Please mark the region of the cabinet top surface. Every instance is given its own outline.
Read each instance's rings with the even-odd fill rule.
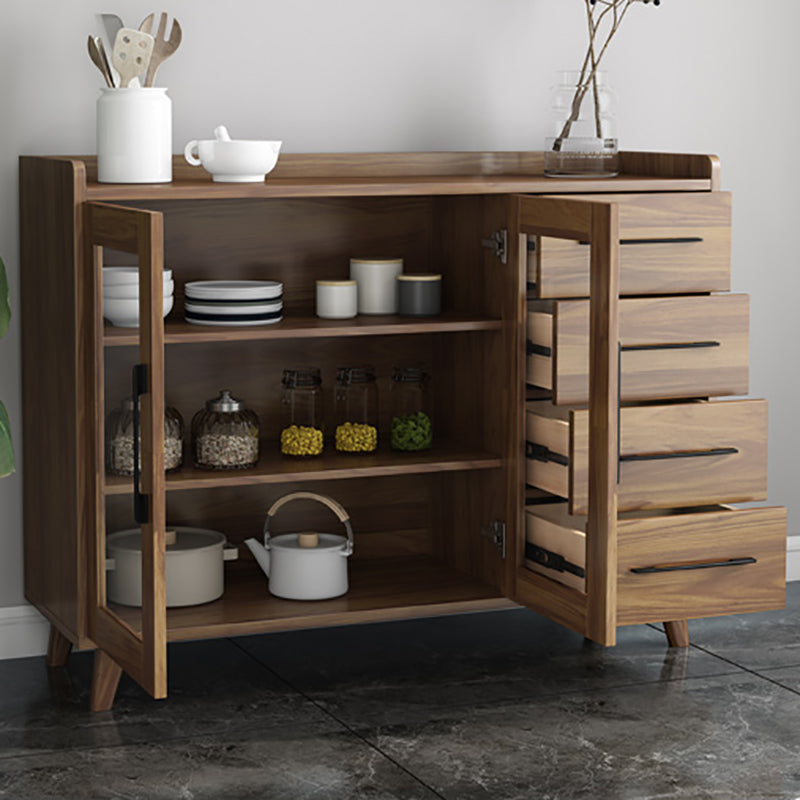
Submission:
[[[542,152],[437,152],[425,153],[288,154],[281,156],[275,170],[259,183],[215,183],[203,168],[190,166],[179,156],[173,156],[173,182],[160,184],[102,184],[97,182],[96,156],[22,157],[23,162],[29,159],[71,163],[82,199],[104,201],[272,198],[348,196],[542,193],[600,193],[663,191],[708,191],[718,188],[718,162],[714,156],[622,152],[620,175],[614,178],[553,178],[544,176]]]

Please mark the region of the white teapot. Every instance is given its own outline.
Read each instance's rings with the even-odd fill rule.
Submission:
[[[340,596],[348,591],[347,559],[353,552],[353,533],[348,514],[341,505],[329,497],[310,492],[294,492],[279,498],[268,511],[264,526],[264,545],[253,538],[244,541],[269,579],[269,592],[277,597],[300,600],[318,600]],[[322,503],[330,508],[345,526],[347,537],[326,533],[309,532],[284,534],[271,537],[269,531],[270,521],[281,506],[296,499],[311,499]]]

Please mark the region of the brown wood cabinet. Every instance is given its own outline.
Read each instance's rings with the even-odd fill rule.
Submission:
[[[109,708],[123,669],[155,697],[166,696],[166,642],[527,605],[603,644],[614,645],[616,625],[661,620],[673,642],[685,641],[685,618],[782,606],[786,515],[782,509],[652,510],[764,497],[765,402],[705,402],[712,395],[747,392],[747,297],[729,294],[730,197],[718,191],[718,166],[714,157],[624,153],[619,178],[581,182],[543,178],[540,153],[424,153],[284,156],[264,184],[221,184],[175,160],[175,180],[166,186],[97,184],[95,158],[22,157],[20,161],[23,334],[25,568],[27,597],[51,622],[50,664],[63,663],[71,648],[97,648],[91,707]],[[349,511],[355,533],[348,594],[310,603],[271,597],[265,577],[244,547],[239,561],[227,564],[224,596],[204,606],[165,608],[165,531],[168,524],[216,528],[237,544],[260,533],[268,507],[282,494],[304,488],[332,495]],[[326,452],[318,458],[294,460],[279,455],[281,370],[303,363],[320,366],[329,399],[337,366],[368,362],[377,366],[382,444],[368,456]],[[408,272],[438,271],[443,277],[442,315],[429,318],[390,316],[334,321],[314,317],[315,279],[347,277],[350,257],[403,257]],[[193,469],[187,454],[182,469],[164,474],[164,403],[178,409],[186,421],[223,387],[245,400],[261,419],[261,458],[256,468],[225,473]],[[209,328],[183,322],[183,284],[211,278],[268,278],[284,283],[284,320],[266,327]],[[389,377],[393,364],[426,361],[433,375],[435,436],[433,448],[418,454],[392,452],[387,445]],[[564,427],[560,484],[526,488],[526,399],[584,405],[543,419]],[[136,379],[141,390],[142,470],[140,486],[104,471],[104,421]],[[106,598],[105,533],[139,524],[143,535],[143,606],[130,609]],[[133,330],[103,324],[102,264],[139,264],[141,325]],[[569,586],[540,556],[535,522],[552,514],[548,533],[583,548],[582,580]],[[324,508],[294,502],[280,517],[281,531],[330,527]],[[162,320],[162,267],[173,269],[176,308]],[[631,481],[625,456],[663,456],[666,450],[685,457],[639,464]],[[642,443],[625,426],[635,414],[658,435]],[[713,435],[741,421],[750,426],[719,445]],[[622,365],[622,451],[618,451],[620,358]],[[726,451],[693,459],[683,451],[707,448]],[[632,522],[616,508],[642,508]],[[682,473],[689,461],[699,478]]]

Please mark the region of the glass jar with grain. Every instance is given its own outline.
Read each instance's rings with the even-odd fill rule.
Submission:
[[[255,412],[247,408],[243,401],[232,396],[229,390],[222,390],[219,396],[206,402],[205,407],[195,414],[192,421],[192,452],[195,466],[202,468],[224,470],[249,468],[255,466],[259,457],[259,419]]]

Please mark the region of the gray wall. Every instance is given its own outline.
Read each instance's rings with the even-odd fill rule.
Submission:
[[[283,139],[285,152],[344,151],[541,149],[547,115],[547,93],[555,70],[575,68],[583,54],[584,24],[581,0],[227,0],[171,0],[169,10],[181,19],[185,40],[177,56],[161,69],[160,82],[168,86],[173,101],[175,152],[189,139],[208,137],[219,122],[226,124],[234,137]],[[716,153],[722,157],[724,188],[734,191],[734,288],[752,295],[751,394],[770,398],[770,502],[790,506],[789,533],[800,533],[793,457],[800,449],[800,430],[792,417],[798,385],[800,271],[795,263],[798,171],[795,136],[800,127],[795,80],[800,62],[795,40],[800,24],[800,6],[793,0],[772,0],[768,5],[718,0],[664,0],[661,6],[635,6],[609,51],[606,66],[617,92],[620,141],[623,148]],[[101,31],[93,15],[100,6],[92,0],[28,0],[5,4],[0,49],[0,142],[0,251],[9,269],[13,304],[18,309],[17,155],[94,152],[94,107],[100,77],[86,55],[86,34]],[[23,603],[20,474],[0,482],[0,607]],[[8,406],[19,445],[20,399],[20,337],[17,317],[0,348],[0,395]],[[153,8],[131,0],[110,4],[130,24],[136,24]]]

